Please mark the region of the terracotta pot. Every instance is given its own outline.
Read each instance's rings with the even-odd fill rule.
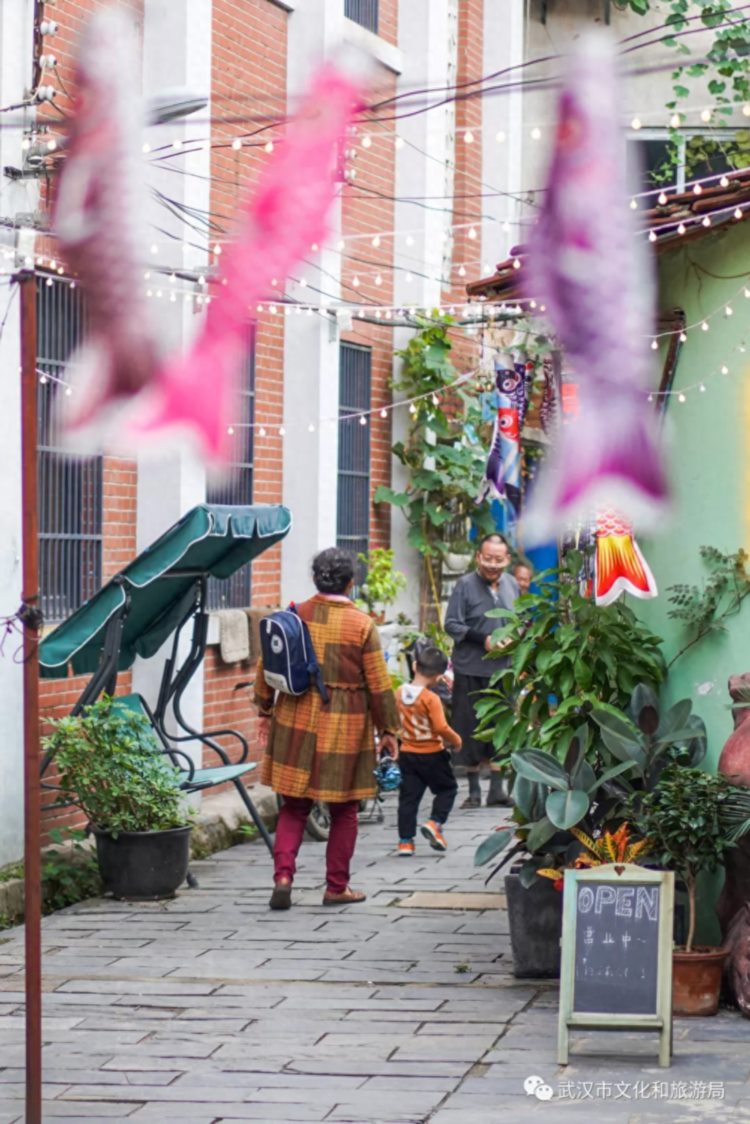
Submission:
[[[673,1014],[681,1016],[708,1016],[717,1014],[723,967],[728,952],[722,948],[696,946],[690,954],[683,949],[676,949],[673,953]]]

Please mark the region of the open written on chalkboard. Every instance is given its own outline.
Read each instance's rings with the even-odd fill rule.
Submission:
[[[590,869],[565,871],[559,1025],[559,1063],[568,1064],[570,1030],[577,1028],[617,1029],[636,1028],[660,1033],[659,1064],[667,1066],[671,1057],[672,955],[674,874],[664,871],[653,871],[631,864],[608,864]]]

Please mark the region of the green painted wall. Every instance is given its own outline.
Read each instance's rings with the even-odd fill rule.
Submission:
[[[673,390],[686,394],[682,404],[674,393],[667,407],[665,433],[674,500],[674,516],[661,535],[641,543],[656,578],[661,596],[636,606],[638,613],[664,640],[668,660],[682,647],[688,636],[681,624],[668,618],[667,586],[679,583],[700,583],[707,573],[698,553],[702,544],[732,552],[746,543],[745,511],[750,509],[750,451],[745,430],[744,383],[750,369],[750,299],[743,297],[744,281],[750,282],[750,221],[685,245],[663,257],[660,264],[660,310],[682,308],[687,315],[688,339],[681,351]],[[732,726],[726,686],[729,674],[750,671],[750,605],[732,620],[726,633],[702,642],[680,658],[671,669],[666,691],[670,700],[690,696],[709,729],[709,763],[713,768]],[[728,301],[734,313],[727,317],[721,307]],[[699,328],[704,316],[711,327],[707,332]],[[738,352],[747,337],[748,354]],[[729,368],[729,375],[719,373],[723,363]]]
[[[747,545],[747,512],[750,508],[750,448],[746,431],[745,384],[750,368],[750,299],[743,297],[744,282],[750,283],[750,219],[665,254],[660,261],[660,311],[682,308],[687,316],[688,338],[680,355],[672,397],[667,407],[665,431],[674,500],[674,517],[661,535],[640,543],[656,577],[660,596],[653,601],[635,603],[636,611],[663,640],[667,660],[677,653],[688,637],[681,623],[668,619],[667,586],[680,583],[700,584],[707,572],[699,556],[699,546],[711,545],[728,552]],[[678,660],[670,671],[665,693],[669,702],[687,696],[707,724],[709,740],[707,766],[714,771],[722,747],[733,726],[726,687],[729,675],[750,670],[750,604],[729,622],[728,632],[701,642]],[[719,935],[706,896],[702,913],[702,939],[708,941]],[[728,301],[733,311],[728,317],[722,307]],[[710,326],[706,332],[699,325],[705,317]],[[723,363],[729,368],[729,375],[719,373]],[[684,404],[677,401],[680,390],[686,395]],[[747,345],[746,355],[738,349]]]

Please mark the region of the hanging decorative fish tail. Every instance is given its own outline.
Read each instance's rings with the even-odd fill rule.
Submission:
[[[667,485],[659,448],[657,421],[647,402],[652,363],[650,345],[654,293],[647,244],[637,233],[627,189],[624,137],[618,123],[622,102],[618,92],[614,43],[605,32],[589,32],[582,37],[569,68],[559,100],[556,140],[542,206],[530,240],[528,279],[533,296],[547,305],[547,316],[580,383],[580,413],[573,423],[561,427],[543,477],[535,492],[526,532],[541,538],[582,514],[612,500],[641,525],[653,524],[666,509]]]
[[[208,458],[221,461],[227,455],[227,429],[236,405],[236,387],[248,337],[248,309],[267,296],[273,278],[284,279],[309,250],[311,243],[323,241],[327,231],[327,215],[335,194],[336,155],[361,100],[361,83],[328,63],[318,73],[304,101],[275,150],[256,190],[242,208],[241,227],[233,243],[223,252],[220,275],[201,332],[187,355],[174,359],[161,370],[157,385],[157,399],[151,414],[140,421],[138,428],[143,431],[177,425],[188,426],[200,439]]]
[[[138,100],[133,91],[132,76],[136,71],[136,50],[132,28],[121,12],[107,7],[94,13],[84,26],[76,66],[76,99],[54,211],[53,227],[59,238],[61,255],[78,278],[87,299],[87,334],[83,344],[69,360],[69,379],[76,392],[65,398],[65,425],[71,430],[92,422],[105,407],[133,396],[152,379],[159,362],[156,334],[142,283],[142,254],[148,240],[141,218],[145,211],[140,144],[142,121]]]
[[[594,588],[595,600],[598,605],[607,605],[615,601],[625,592],[641,599],[649,599],[658,595],[655,579],[634,537],[631,524],[612,508],[600,510],[597,517],[596,529],[595,574]]]

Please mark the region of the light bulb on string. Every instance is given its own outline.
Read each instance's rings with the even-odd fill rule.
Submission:
[[[364,135],[361,142],[363,148],[370,149],[372,142],[371,137],[368,135]]]
[[[727,176],[723,175],[720,180],[719,183],[722,188],[728,187],[730,182]]]
[[[649,232],[648,238],[649,242],[654,243],[656,242],[657,238],[656,234],[653,230]]]
[[[750,299],[750,288],[746,287],[745,287],[743,291],[744,297]]]
[[[475,227],[471,226],[468,231],[468,238],[471,240],[475,240],[477,237],[477,232]]]
[[[231,148],[235,151],[239,151],[242,146],[242,142],[240,138],[235,138],[232,142]]]
[[[678,396],[678,401],[683,404],[686,400],[685,394],[681,392]]]
[[[465,268],[462,264],[458,270],[458,274],[461,278],[466,276],[466,272]]]
[[[463,137],[464,143],[469,144],[473,143],[474,139],[474,134],[469,128],[464,132]]]
[[[371,244],[374,248],[378,248],[381,244],[380,236],[376,234],[371,240]]]
[[[388,416],[388,411],[384,408],[380,410],[380,417],[385,420]]]
[[[359,423],[362,427],[367,425],[367,419],[365,415],[361,415],[359,419]]]
[[[413,236],[411,234],[407,234],[405,241],[408,248],[414,246],[415,241]]]
[[[285,428],[282,424],[278,429],[279,436],[285,436]]]
[[[260,425],[258,432],[260,437],[265,437],[266,435],[266,430],[264,426]]]
[[[733,309],[731,306],[727,305],[725,309],[725,317],[729,317],[733,315]]]
[[[701,324],[701,328],[702,330],[707,332],[709,330],[709,326],[708,322],[704,320]]]
[[[741,208],[737,207],[733,213],[735,220],[741,220],[743,217],[743,212]]]
[[[352,279],[352,286],[356,288],[360,285],[360,280],[356,273]]]
[[[657,350],[658,348],[658,342],[655,338],[651,343],[651,349],[653,350]]]
[[[380,273],[378,273],[375,277],[374,282],[376,286],[381,286],[382,284],[382,277]]]
[[[506,133],[501,130],[497,132],[495,139],[499,143],[504,143],[506,139]]]
[[[706,388],[705,384],[701,383],[699,387],[699,391],[704,394],[706,390]]]
[[[309,433],[314,433],[315,431],[315,427],[314,423],[310,422],[307,427]]]
[[[667,203],[668,199],[666,193],[662,191],[658,197],[658,203],[663,206]]]
[[[677,233],[680,235],[684,235],[686,230],[686,229],[683,223],[680,223],[677,228]]]
[[[532,140],[536,141],[540,140],[542,135],[540,127],[533,127],[530,134]]]
[[[679,128],[681,121],[680,114],[674,113],[670,118],[670,124],[671,128],[675,129]]]
[[[729,369],[726,365],[722,365],[720,371],[722,375],[726,375],[729,373]]]
[[[704,123],[710,123],[712,116],[712,111],[706,108],[702,111],[700,115],[701,119]]]
[[[693,192],[696,196],[702,194],[703,189],[701,183],[696,183],[693,187]]]
[[[274,145],[273,141],[269,140],[264,146],[264,152],[271,154],[274,150]]]
[[[682,343],[686,343],[688,338],[687,335],[684,331],[679,333],[679,341]]]
[[[400,136],[396,136],[394,144],[396,149],[402,149],[405,144],[404,138]]]
[[[711,219],[709,215],[706,215],[703,219],[702,221],[702,225],[707,228],[711,226]]]
[[[635,116],[631,121],[631,128],[635,131],[639,131],[642,127],[642,123],[639,117]]]
[[[632,198],[630,202],[630,209],[635,211],[638,207],[638,203],[636,199]]]
[[[227,427],[227,432],[229,435],[233,435],[235,431],[234,432],[234,427],[230,426]]]

